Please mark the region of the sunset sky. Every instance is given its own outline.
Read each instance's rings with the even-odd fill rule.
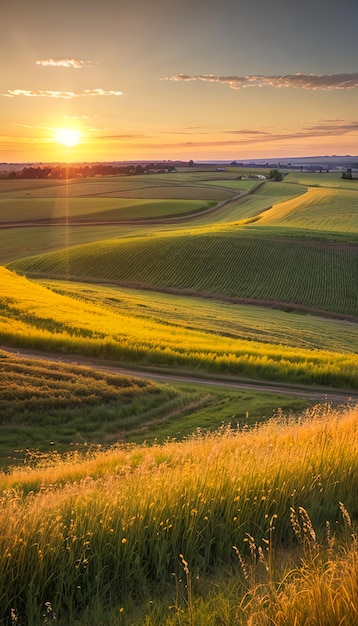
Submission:
[[[265,158],[336,154],[358,154],[358,0],[304,0],[292,2],[285,0],[207,0],[10,0],[2,4],[0,18],[0,162],[100,161],[142,159],[192,159],[196,160]]]

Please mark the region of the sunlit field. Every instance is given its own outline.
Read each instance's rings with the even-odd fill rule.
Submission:
[[[125,313],[130,316],[140,317],[169,323],[182,328],[202,330],[210,333],[244,340],[257,341],[293,347],[348,352],[358,352],[358,325],[345,319],[333,319],[325,317],[304,315],[265,307],[234,304],[206,298],[195,298],[155,292],[120,288],[103,285],[65,281],[45,280],[39,282],[53,291],[81,300],[85,303],[99,304],[114,313]]]
[[[63,356],[55,360],[27,358],[0,349],[0,402],[1,410],[0,437],[0,466],[4,468],[22,460],[27,463],[40,452],[85,451],[100,444],[103,448],[113,443],[128,442],[148,443],[165,441],[169,438],[179,440],[198,430],[214,430],[223,424],[248,427],[270,418],[280,410],[296,412],[309,404],[306,399],[292,397],[288,394],[283,395],[273,390],[268,393],[230,388],[224,384],[216,387],[203,384],[176,382],[172,384],[157,383],[151,380],[126,375],[104,368],[65,362]]]
[[[304,195],[277,204],[259,217],[258,224],[265,224],[285,226],[292,228],[303,228],[322,231],[358,232],[358,196],[357,191],[351,191],[344,189],[310,188]]]
[[[332,625],[356,623],[358,566],[356,523],[358,513],[356,483],[358,467],[357,408],[333,410],[327,404],[289,420],[282,416],[253,430],[226,430],[205,436],[198,434],[181,443],[168,442],[160,446],[117,446],[107,451],[93,450],[83,457],[75,452],[62,458],[57,455],[33,459],[31,464],[0,475],[2,492],[0,565],[2,582],[0,608],[2,624],[23,623],[33,626],[54,620],[62,626],[97,626],[101,624],[134,626],[268,624],[286,625],[312,623]]]
[[[37,198],[35,202],[21,199],[0,200],[0,211],[3,220],[17,222],[29,220],[35,223],[42,220],[63,220],[68,219],[76,221],[82,220],[128,220],[145,219],[189,213],[209,208],[214,203],[198,200],[168,200],[156,199],[155,202],[147,200],[116,198],[73,198],[67,199],[62,197],[55,200],[51,198]]]
[[[257,341],[243,340],[194,328],[187,328],[158,319],[143,317],[142,310],[138,316],[128,315],[126,310],[115,313],[98,304],[87,303],[85,309],[81,301],[56,293],[0,267],[0,275],[4,292],[0,322],[0,338],[3,345],[20,346],[29,348],[112,359],[128,364],[135,364],[146,367],[173,368],[189,371],[198,371],[261,379],[349,387],[356,387],[358,383],[358,355],[353,353],[335,352],[294,348]]]
[[[214,167],[140,176],[115,176],[68,180],[0,180],[0,262],[8,267],[0,267],[0,346],[14,348],[15,354],[0,348],[0,578],[0,626],[37,626],[52,622],[67,626],[353,626],[358,623],[357,473],[358,469],[358,246],[357,181],[342,180],[340,173],[291,172],[278,182],[254,178],[267,171],[232,167],[221,173]],[[345,399],[345,406],[332,406],[329,397]],[[322,402],[311,408],[317,393]],[[162,377],[176,374],[169,384]]]
[[[298,183],[304,185],[316,187],[328,187],[352,190],[357,192],[357,180],[352,180],[342,179],[342,172],[318,173],[297,172],[299,171],[288,173],[284,180],[289,183]]]
[[[232,232],[214,232],[209,233],[157,236],[108,241],[75,248],[48,255],[23,259],[9,265],[10,269],[29,275],[49,277],[54,276],[101,282],[112,281],[125,286],[150,287],[157,290],[174,289],[179,293],[208,294],[217,298],[224,297],[249,300],[251,304],[266,302],[272,305],[297,308],[358,316],[357,282],[358,246],[323,243],[300,239],[276,238],[273,242],[269,237],[241,236]]]

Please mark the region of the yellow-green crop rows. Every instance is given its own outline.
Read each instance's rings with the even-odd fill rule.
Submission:
[[[358,232],[358,194],[354,191],[311,187],[304,195],[278,203],[261,215],[258,224],[270,225],[293,228],[300,228],[320,231]]]
[[[185,328],[159,320],[132,315],[128,316],[126,311],[114,313],[99,305],[87,303],[85,309],[81,301],[54,293],[43,287],[13,274],[4,268],[0,268],[0,276],[4,293],[1,303],[0,338],[1,345],[8,345],[114,359],[129,364],[139,363],[143,366],[166,367],[265,379],[298,382],[313,382],[325,385],[356,387],[358,383],[358,354],[293,348],[254,341],[246,341],[202,330]]]
[[[66,251],[24,259],[13,263],[8,266],[21,273],[43,276],[53,276],[101,281],[113,281],[129,286],[150,286],[157,289],[174,289],[234,298],[242,298],[295,307],[308,307],[316,310],[358,316],[357,282],[358,268],[358,246],[280,238],[240,237],[233,234],[217,232],[211,235],[160,236],[140,239],[114,240],[70,249]]]

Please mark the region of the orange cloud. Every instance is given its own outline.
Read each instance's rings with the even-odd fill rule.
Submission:
[[[36,62],[37,65],[45,66],[70,68],[79,69],[91,65],[91,63],[87,61],[74,59],[57,59],[50,58],[46,59],[43,59]]]
[[[9,90],[1,95],[8,97],[22,96],[31,97],[42,97],[67,99],[84,96],[120,96],[124,95],[122,91],[106,90],[99,88],[87,89],[80,92],[64,91],[42,90],[27,90],[21,89]]]

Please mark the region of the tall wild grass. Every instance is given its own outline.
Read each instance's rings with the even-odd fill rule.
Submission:
[[[74,455],[63,459],[42,458],[38,467],[20,467],[0,476],[1,495],[0,578],[0,623],[9,625],[16,616],[22,624],[36,625],[55,616],[59,624],[149,624],[227,624],[353,624],[356,599],[357,550],[355,528],[358,515],[357,476],[358,467],[357,406],[335,410],[324,404],[294,420],[281,416],[253,430],[224,430],[204,436],[199,433],[182,443],[168,442],[163,445],[118,447],[84,457]],[[319,621],[321,609],[328,620]]]

